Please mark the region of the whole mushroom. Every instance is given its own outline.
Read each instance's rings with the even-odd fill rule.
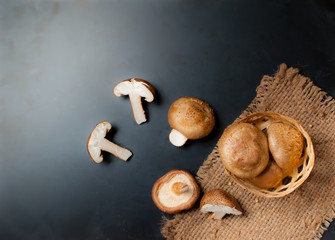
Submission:
[[[157,180],[152,189],[152,198],[156,206],[163,212],[171,214],[179,212],[183,210],[189,209],[194,205],[198,198],[200,194],[200,189],[193,176],[189,172],[182,170],[172,170]]]
[[[277,165],[275,161],[271,160],[268,165],[262,173],[255,177],[248,179],[247,180],[253,185],[262,189],[268,189],[273,188],[281,184],[284,177],[284,174],[281,168]]]
[[[255,177],[261,173],[266,167],[269,161],[269,157],[268,142],[266,137],[264,133],[257,128],[251,124],[247,123],[237,123],[239,124],[234,124],[226,129],[222,135],[218,143],[218,150],[221,158],[226,169],[238,177],[243,178],[251,178]]]
[[[287,124],[278,122],[279,123],[274,123],[270,125],[267,129],[268,140],[269,144],[269,149],[272,155],[278,166],[284,170],[289,171],[300,164],[301,164],[300,159],[303,152],[304,147],[305,143],[304,144],[304,139],[299,131],[294,127]]]
[[[200,204],[200,208],[201,212],[205,213],[208,212],[212,212],[214,213],[210,217],[219,220],[223,218],[226,214],[241,215],[242,213],[242,209],[240,205],[236,199],[230,194],[226,192],[221,189],[214,189],[205,193],[201,200]]]
[[[103,161],[103,157],[101,151],[105,151],[110,153],[114,155],[124,161],[128,161],[126,160],[133,154],[128,149],[121,147],[106,139],[105,137],[112,127],[110,123],[106,121],[103,121],[96,125],[89,137],[87,143],[87,148],[90,158],[96,163],[100,163]]]
[[[142,106],[141,100],[142,96],[148,102],[152,102],[154,99],[155,91],[152,85],[148,82],[142,79],[136,78],[133,78],[122,81],[114,87],[114,94],[119,97],[123,95],[129,95],[134,117],[137,124],[140,124],[146,121],[146,118],[145,113]]]
[[[194,140],[202,138],[206,136],[213,130],[215,123],[215,119],[213,111],[209,104],[197,98],[191,97],[183,97],[172,103],[168,112],[168,121],[172,129],[169,136],[169,139],[172,144],[178,147],[183,146],[188,139]]]

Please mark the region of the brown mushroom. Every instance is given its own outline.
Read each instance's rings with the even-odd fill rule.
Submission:
[[[266,167],[269,161],[269,155],[267,139],[264,133],[251,124],[245,123],[239,123],[231,126],[226,129],[222,135],[218,143],[218,150],[221,158],[226,169],[238,177],[243,178],[250,178],[255,177],[261,173]]]
[[[173,128],[169,136],[169,139],[172,144],[179,147],[185,144],[188,138],[189,139],[193,140],[202,138],[206,136],[213,130],[215,123],[215,119],[213,111],[209,104],[197,98],[191,97],[183,97],[172,103],[168,112],[168,121],[171,127]]]
[[[137,124],[140,124],[146,121],[146,118],[145,113],[143,109],[141,101],[141,97],[144,97],[147,102],[152,102],[154,99],[155,92],[153,86],[148,82],[142,79],[136,78],[131,78],[133,79],[128,79],[121,82],[114,87],[114,94],[119,97],[123,95],[129,95],[134,117]]]
[[[110,123],[106,121],[103,121],[96,125],[89,137],[87,143],[87,148],[90,158],[96,163],[101,163],[103,160],[103,155],[102,157],[101,151],[105,151],[110,153],[114,155],[124,161],[126,161],[132,154],[130,151],[113,143],[105,138],[106,134],[110,131],[111,127],[112,127]]]
[[[272,123],[267,129],[268,140],[269,144],[269,148],[272,155],[278,166],[284,170],[288,170],[298,166],[304,147],[304,139],[299,131],[294,127],[287,124],[281,123]]]
[[[284,177],[283,171],[282,170],[275,162],[271,160],[268,165],[263,172],[259,175],[253,178],[247,180],[253,185],[262,189],[268,189],[276,187],[281,184]]]
[[[205,193],[201,200],[200,205],[200,211],[204,213],[209,212],[214,212],[211,216],[211,218],[217,219],[219,220],[223,218],[226,214],[241,215],[242,213],[242,209],[237,200],[230,194],[226,192],[221,189],[214,189]]]
[[[195,203],[200,195],[200,191],[199,187],[194,178],[191,174],[186,171],[182,170],[172,170],[157,180],[152,189],[152,198],[156,206],[163,212],[171,214],[179,212],[183,210],[190,209]]]

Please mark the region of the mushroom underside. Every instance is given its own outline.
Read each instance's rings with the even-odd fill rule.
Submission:
[[[212,218],[213,217],[215,219],[222,219],[226,214],[241,215],[242,213],[242,212],[234,208],[228,207],[230,206],[223,205],[219,205],[205,204],[201,209],[202,212],[213,212]]]
[[[157,180],[153,187],[152,192],[152,198],[156,206],[162,211],[167,213],[172,214],[185,210],[190,209],[194,205],[198,198],[200,193],[200,189],[192,175],[186,171],[180,170],[172,170]]]
[[[193,195],[194,191],[195,190],[187,176],[186,176],[182,174],[176,174],[169,182],[163,183],[159,189],[158,194],[158,198],[161,203],[162,204],[166,207],[178,207],[178,206],[186,203],[192,200]],[[175,194],[173,190],[170,188],[176,183],[183,183],[188,187],[188,191],[185,192],[181,194]]]

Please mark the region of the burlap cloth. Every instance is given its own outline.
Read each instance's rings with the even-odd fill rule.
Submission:
[[[310,79],[299,74],[299,70],[294,68],[288,68],[285,64],[281,64],[277,73],[273,76],[264,76],[257,90],[257,96],[239,118],[241,118],[255,112],[274,111],[293,118],[300,122],[312,139],[315,150],[315,165],[310,176],[296,191],[282,198],[268,199],[256,196],[243,189],[231,180],[225,172],[216,147],[197,172],[197,179],[203,192],[216,188],[225,189],[236,197],[244,210],[243,216],[225,216],[222,221],[208,219],[210,214],[203,214],[198,210],[199,203],[191,210],[175,215],[171,221],[165,218],[161,232],[168,239],[202,239],[251,240],[282,239],[320,239],[334,217],[335,201],[335,100],[313,84]]]

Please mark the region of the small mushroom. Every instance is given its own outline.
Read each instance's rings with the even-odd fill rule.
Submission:
[[[110,153],[114,155],[124,161],[128,161],[127,160],[132,154],[129,150],[119,146],[110,141],[105,138],[106,134],[110,131],[111,127],[112,127],[110,123],[106,121],[103,121],[96,125],[89,137],[87,143],[87,149],[91,159],[96,163],[100,163],[103,161],[103,157],[101,153],[101,151],[105,151]]]
[[[141,99],[143,96],[147,102],[152,102],[154,99],[155,91],[152,85],[148,82],[142,79],[136,78],[132,78],[123,81],[118,84],[114,87],[114,94],[119,97],[123,95],[129,95],[134,117],[137,124],[140,124],[146,121],[146,118],[145,113],[142,106]]]
[[[268,144],[267,139],[264,133],[257,128],[251,124],[247,123],[237,123],[239,124],[234,124],[226,129],[222,135],[218,143],[218,150],[221,158],[226,169],[235,175],[240,178],[250,178],[255,177],[261,173],[265,169],[268,164],[269,160],[269,155]]]
[[[226,192],[220,189],[214,189],[205,193],[201,200],[200,204],[200,208],[201,212],[205,213],[208,212],[213,212],[212,216],[211,214],[211,219],[213,218],[219,220],[223,218],[226,214],[241,215],[242,213],[242,209],[239,204],[238,202],[233,196]]]
[[[152,198],[156,206],[163,212],[171,214],[179,212],[183,210],[189,209],[194,205],[198,198],[200,194],[200,189],[193,176],[189,172],[181,170],[172,170],[157,180],[153,187],[152,192]]]
[[[188,139],[194,140],[202,138],[206,136],[213,130],[215,123],[215,119],[213,111],[209,104],[197,98],[191,97],[182,97],[174,102],[170,107],[168,114],[168,121],[171,127],[173,128],[170,133],[169,138],[170,142],[174,145],[178,147],[183,146]]]

